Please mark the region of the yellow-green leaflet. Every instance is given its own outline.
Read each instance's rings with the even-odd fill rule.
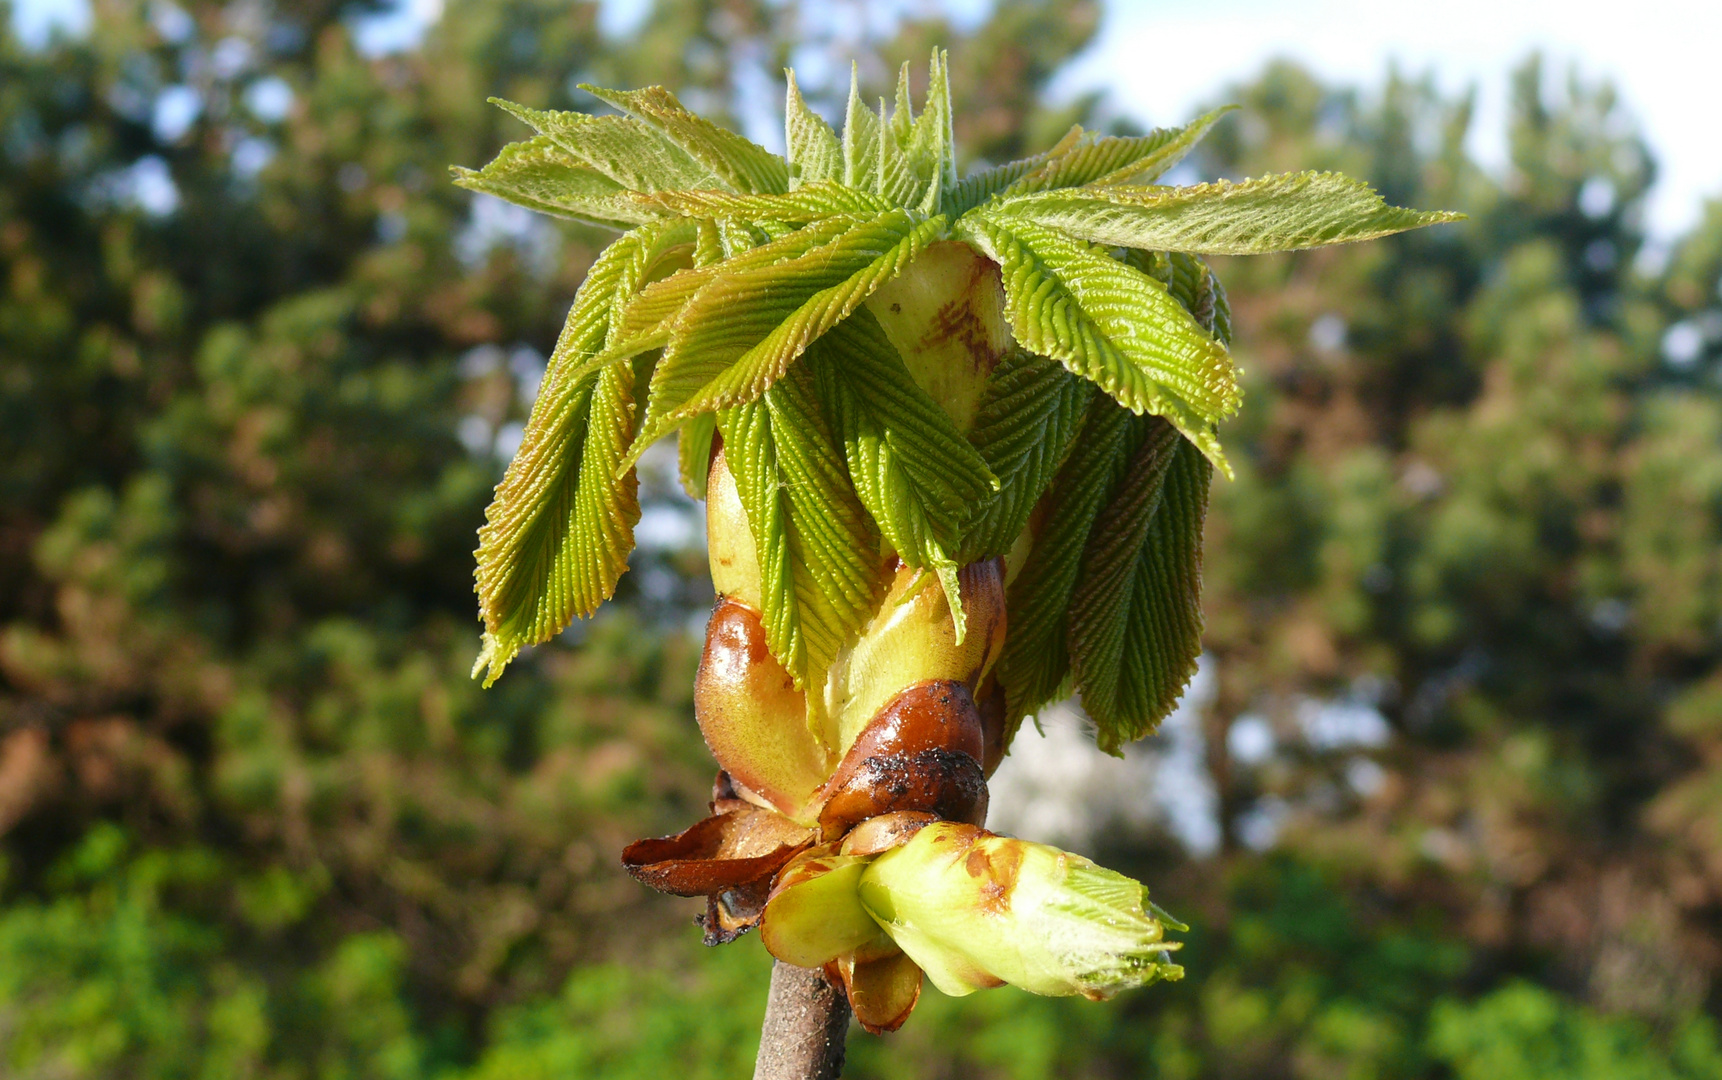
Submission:
[[[1094,382],[1132,412],[1164,416],[1224,470],[1224,459],[1211,425],[1235,411],[1241,399],[1236,370],[1227,351],[1156,280],[1085,245],[1031,222],[977,212],[963,219],[963,234],[1003,268],[1008,313],[1017,341],[1034,352],[1059,360],[1072,372]]]
[[[1034,223],[1091,242],[1132,248],[1212,254],[1258,254],[1372,239],[1437,223],[1461,220],[1463,215],[1444,212],[1423,212],[1390,206],[1367,184],[1336,173],[1307,172],[1235,182],[1221,181],[1187,187],[1145,187],[1101,185],[1047,192],[1000,200],[993,209],[997,215]]]
[[[634,472],[619,468],[634,431],[636,373],[628,360],[620,360],[576,376],[571,374],[582,357],[600,349],[611,330],[611,314],[665,258],[684,250],[695,234],[690,223],[643,226],[610,246],[589,273],[552,355],[519,450],[497,490],[479,534],[476,579],[485,631],[484,645],[475,670],[484,669],[488,686],[523,645],[544,641],[609,598],[626,565],[639,512]]]

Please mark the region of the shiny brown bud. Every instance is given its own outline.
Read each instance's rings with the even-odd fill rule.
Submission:
[[[831,770],[831,757],[809,728],[805,697],[767,648],[764,629],[757,612],[733,597],[719,600],[709,622],[704,653],[695,681],[695,710],[702,734],[715,758],[736,784],[757,795],[784,814],[801,821],[809,811],[808,804]]]
[[[983,750],[981,723],[967,686],[951,680],[935,680],[912,685],[893,698],[860,734],[821,792],[825,802],[817,817],[824,837],[836,838],[867,819],[900,811],[923,811],[948,820],[979,824],[985,821],[988,792],[979,760]]]

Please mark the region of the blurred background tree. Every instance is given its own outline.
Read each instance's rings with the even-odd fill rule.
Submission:
[[[612,861],[626,839],[669,828],[703,805],[711,769],[688,700],[707,583],[697,515],[675,488],[672,459],[647,459],[641,543],[620,604],[528,657],[495,691],[474,689],[470,553],[489,489],[514,446],[563,312],[601,240],[446,185],[447,164],[479,164],[519,130],[484,97],[591,109],[575,82],[662,83],[768,145],[785,61],[829,111],[856,56],[871,85],[937,41],[952,49],[960,149],[1007,161],[1105,113],[1099,98],[1047,105],[1047,85],[1097,31],[1096,5],[1002,0],[979,19],[843,4],[661,0],[623,37],[602,29],[597,5],[559,0],[450,0],[421,45],[394,53],[359,48],[380,15],[367,3],[101,3],[88,33],[30,48],[0,33],[0,1074],[25,1078],[474,1078],[745,1074],[768,965],[753,942],[707,953],[681,924],[692,908],[646,895]],[[1202,175],[1332,166],[1369,179],[1394,203],[1465,208],[1472,224],[1369,245],[1224,265],[1251,402],[1227,434],[1239,480],[1217,486],[1207,567],[1211,693],[1196,714],[1219,840],[1211,851],[1163,825],[1100,831],[1093,854],[1144,877],[1195,929],[1184,984],[1100,1006],[1010,993],[929,1001],[901,1034],[853,1041],[851,1075],[903,1077],[1722,1077],[1717,1023],[1722,921],[1722,201],[1653,274],[1637,258],[1652,159],[1605,84],[1551,80],[1534,59],[1514,76],[1509,171],[1494,177],[1466,155],[1471,103],[1396,71],[1370,89],[1335,87],[1285,64],[1224,95],[1246,107],[1205,146]]]

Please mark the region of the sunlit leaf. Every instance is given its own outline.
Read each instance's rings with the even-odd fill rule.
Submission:
[[[922,212],[940,213],[942,192],[956,183],[953,121],[947,54],[942,50],[935,50],[929,66],[928,91],[921,115],[912,121],[905,150],[909,166],[923,190],[919,204]],[[907,67],[905,63],[900,86],[898,110],[901,115],[908,116]]]
[[[906,211],[894,210],[870,219],[848,219],[846,228],[831,240],[793,259],[730,271],[726,262],[710,269],[711,281],[692,296],[673,320],[664,354],[653,376],[645,419],[636,440],[635,454],[691,415],[756,399],[816,338],[847,317],[882,283],[895,276],[945,226],[942,217],[919,221]]]
[[[1009,317],[1018,342],[1032,351],[1058,360],[1074,373],[1091,380],[1132,412],[1164,416],[1224,469],[1224,459],[1210,425],[1235,411],[1242,395],[1229,353],[1157,281],[1135,269],[1043,227],[1023,220],[976,212],[958,222],[959,233],[993,258],[1002,268]]]
[[[1005,553],[1025,527],[1032,510],[1054,476],[1082,420],[1092,387],[1051,360],[1020,352],[1008,355],[990,375],[982,403],[969,439],[1000,482],[1000,490],[986,502],[969,525],[959,560],[964,563],[983,557]]]
[[[671,92],[661,86],[632,91],[610,90],[582,83],[581,89],[653,128],[736,191],[747,193],[781,193],[788,189],[788,167],[783,159],[748,140],[686,110]]]
[[[1171,169],[1188,154],[1220,118],[1237,107],[1227,106],[1211,111],[1182,128],[1157,129],[1141,137],[1104,136],[1093,132],[1074,131],[1049,153],[1043,163],[1004,190],[1002,198],[1091,184],[1149,183]]]
[[[601,173],[625,189],[639,192],[724,187],[728,184],[722,176],[706,167],[658,130],[630,116],[595,116],[579,112],[538,110],[497,98],[488,100],[518,118],[550,140],[582,166]]]
[[[536,211],[611,228],[624,229],[665,215],[665,211],[634,201],[627,189],[603,174],[584,166],[546,137],[541,136],[508,145],[484,168],[476,171],[457,167],[453,170],[455,183],[470,190],[492,195]]]
[[[786,70],[786,146],[791,175],[790,190],[824,181],[841,181],[843,177],[842,145],[828,123],[808,106],[800,92],[793,71]]]
[[[1174,704],[1194,671],[1201,644],[1200,539],[1207,492],[1207,465],[1166,422],[1154,419],[1130,459],[1123,476],[1098,515],[1082,555],[1080,576],[1069,606],[1069,646],[1085,711],[1095,721],[1100,747],[1114,753],[1122,743],[1149,734]]]
[[[669,257],[684,256],[696,230],[685,223],[644,226],[610,245],[587,275],[552,355],[519,450],[497,490],[480,532],[476,578],[486,639],[475,671],[485,669],[488,686],[523,645],[544,641],[609,598],[626,564],[639,514],[634,473],[620,466],[633,434],[635,415],[635,371],[625,359],[572,378],[576,358],[599,351],[611,328],[612,312]]]
[[[1461,220],[1464,215],[1447,212],[1428,212],[1392,207],[1364,182],[1333,173],[1306,172],[1235,182],[1221,181],[1188,187],[1093,186],[1077,190],[1050,191],[1001,201],[988,209],[998,215],[1032,222],[1087,241],[1131,248],[1217,254],[1250,254],[1292,250],[1375,238],[1436,223]]]
[[[893,204],[877,195],[847,187],[836,181],[826,180],[801,185],[786,194],[749,195],[710,190],[663,192],[627,196],[634,204],[656,214],[676,214],[695,217],[729,219],[747,222],[777,222],[789,224],[805,224],[829,217],[848,214],[878,214],[893,208]]]
[[[771,652],[799,684],[823,671],[868,619],[883,585],[876,534],[848,478],[842,453],[822,411],[810,371],[800,365],[772,385],[758,400],[717,413],[727,460],[754,537],[761,575],[762,615]]]

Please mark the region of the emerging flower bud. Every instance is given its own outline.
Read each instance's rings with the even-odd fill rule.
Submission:
[[[972,826],[940,821],[921,828],[908,843],[877,856],[861,875],[858,891],[863,906],[941,991],[954,997],[1006,983],[1043,995],[1107,998],[1119,990],[1183,976],[1183,968],[1168,962],[1167,953],[1179,946],[1162,940],[1165,924],[1184,930],[1147,901],[1147,889],[1138,882],[1079,857],[1048,846],[993,834]]]
[[[781,871],[767,902],[762,923],[762,943],[776,959],[804,967],[818,967],[841,956],[865,948],[871,955],[898,951],[858,900],[857,887],[870,857],[838,854],[835,845],[826,845],[804,852]]]

